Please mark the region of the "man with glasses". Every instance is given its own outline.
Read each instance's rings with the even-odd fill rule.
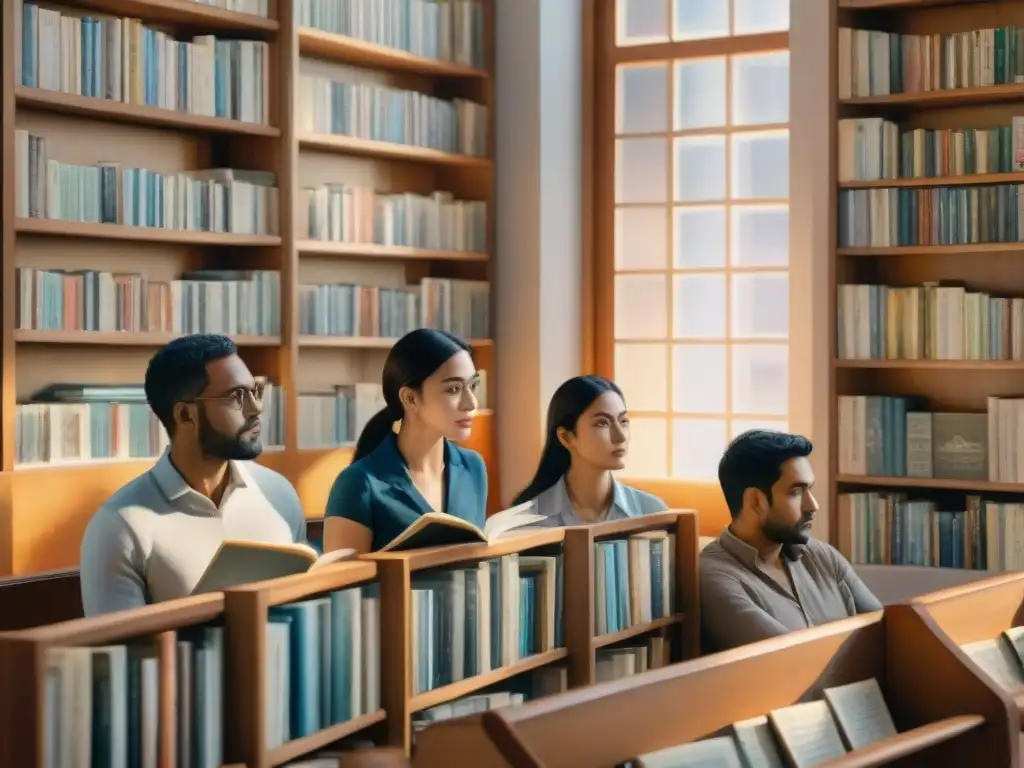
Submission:
[[[154,467],[116,492],[94,515],[86,530],[81,549],[81,585],[83,605],[86,617],[190,595],[224,539],[280,544],[305,541],[305,520],[297,492],[283,476],[252,461],[261,454],[260,418],[263,389],[238,355],[236,345],[225,336],[200,334],[177,338],[158,351],[149,362],[145,378],[146,401],[169,434],[170,445]]]

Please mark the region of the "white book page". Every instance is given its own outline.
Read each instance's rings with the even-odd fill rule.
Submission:
[[[794,768],[810,768],[828,760],[845,754],[846,750],[826,701],[813,701],[772,711],[770,717],[782,741],[792,755]]]
[[[825,690],[824,695],[851,749],[857,749],[896,735],[897,732],[881,690],[876,680],[869,679]]]
[[[661,750],[638,757],[636,761],[637,768],[744,768],[734,738],[726,736],[689,743]]]
[[[1019,660],[1007,641],[999,637],[994,639],[981,641],[961,646],[961,648],[993,681],[1006,690],[1013,690],[1024,685],[1024,671]]]
[[[768,721],[767,717],[762,716],[734,723],[733,727],[739,748],[748,765],[760,768],[785,768],[782,760]]]
[[[511,530],[545,520],[544,516],[535,512],[535,502],[531,500],[496,513],[487,518],[484,527],[484,533],[489,542],[498,539]]]

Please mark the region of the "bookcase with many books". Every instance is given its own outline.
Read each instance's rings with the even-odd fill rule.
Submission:
[[[670,511],[582,530],[544,529],[523,532],[488,545],[455,546],[374,555],[292,576],[115,614],[0,635],[0,763],[31,768],[69,757],[67,764],[219,767],[228,762],[256,768],[284,765],[327,748],[371,743],[411,752],[420,733],[432,724],[661,666],[699,653],[698,540],[696,512]]]
[[[839,0],[835,43],[836,187],[835,317],[831,465],[836,481],[835,518],[836,543],[855,563],[995,571],[1019,569],[1024,507],[1020,506],[1021,369],[1024,364],[1024,227],[1021,209],[1024,154],[1024,5],[996,0],[962,3],[931,0]]]
[[[232,335],[249,367],[266,383],[263,461],[295,483],[309,517],[321,516],[331,482],[351,458],[351,443],[368,416],[378,408],[381,365],[394,339],[419,325],[449,330],[470,340],[482,371],[492,366],[489,282],[493,237],[492,90],[492,0],[295,0],[66,0],[16,0],[3,4],[3,95],[4,188],[2,305],[3,399],[0,405],[0,573],[28,573],[76,564],[81,533],[90,515],[112,491],[149,467],[166,439],[145,405],[141,384],[146,362],[157,346],[182,333],[215,332]],[[471,444],[489,464],[492,509],[499,503],[491,418],[485,390]]]

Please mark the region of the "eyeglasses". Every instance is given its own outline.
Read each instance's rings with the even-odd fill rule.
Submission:
[[[262,405],[265,389],[264,383],[257,383],[255,387],[251,389],[241,387],[225,395],[219,396],[214,396],[196,397],[191,399],[192,402],[209,401],[221,401],[226,403],[230,407],[236,410],[241,410],[245,403],[247,397],[251,397],[253,401],[257,406]]]

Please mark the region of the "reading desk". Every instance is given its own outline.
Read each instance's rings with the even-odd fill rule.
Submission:
[[[790,765],[808,764],[798,759],[822,747],[822,712],[840,735],[843,754],[821,765],[833,767],[900,765],[938,766],[1009,766],[1013,751],[1008,730],[1015,729],[1002,698],[976,678],[964,679],[958,698],[931,697],[929,691],[909,684],[898,664],[892,665],[891,649],[905,640],[890,627],[880,611],[615,681],[568,692],[513,708],[500,709],[427,729],[421,736],[414,764],[419,768],[442,767],[444,753],[459,755],[477,768],[611,768],[645,754],[709,738],[739,734],[770,741],[780,758],[788,752]],[[876,700],[847,695],[844,703],[833,689],[828,694],[835,701],[824,704],[826,690],[839,688],[839,692],[875,687],[872,682],[849,690],[838,687],[871,680],[877,681]],[[883,720],[896,732],[866,744],[867,731],[874,729],[876,739]],[[933,671],[937,678],[945,673],[945,665]],[[811,708],[792,705],[817,701]],[[864,745],[850,749],[851,740]]]

